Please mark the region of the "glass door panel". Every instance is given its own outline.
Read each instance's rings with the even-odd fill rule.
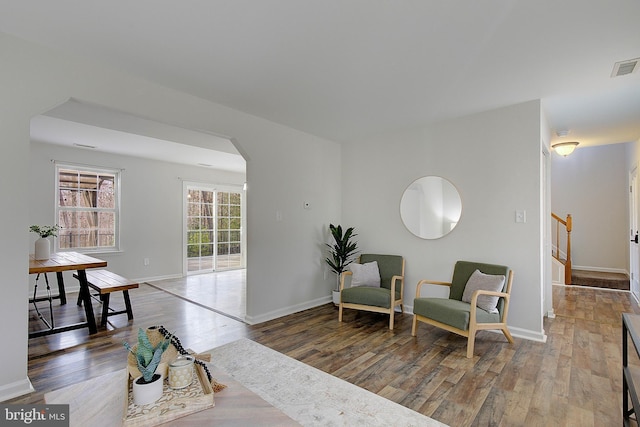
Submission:
[[[232,191],[217,191],[213,188],[204,188],[200,186],[186,186],[186,269],[188,274],[219,270],[238,268],[242,268],[241,222],[242,224],[241,210],[242,193]]]

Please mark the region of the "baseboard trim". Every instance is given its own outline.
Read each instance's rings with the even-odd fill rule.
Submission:
[[[509,326],[509,330],[514,337],[516,337],[538,342],[545,343],[547,342],[547,336],[544,332],[544,330],[540,332],[533,331],[516,327]]]
[[[629,275],[628,271],[624,269],[613,268],[599,267],[586,266],[572,265],[572,270],[578,270],[598,272],[611,273],[617,273]]]
[[[332,296],[326,296],[298,304],[286,307],[256,316],[245,315],[245,322],[250,325],[254,325],[262,323],[305,310],[329,303],[332,303]]]
[[[159,276],[140,278],[135,278],[131,279],[138,282],[138,283],[149,282],[165,280],[176,279],[187,277],[180,274],[175,274],[171,275]]]
[[[35,391],[28,377],[18,381],[0,386],[0,403],[10,399],[31,393]]]
[[[175,275],[158,276],[143,278],[129,278],[132,280],[139,283],[158,281],[164,280],[177,279],[184,277],[183,275],[179,274],[173,274]],[[79,291],[79,284],[77,280],[70,281],[73,284],[69,285],[69,280],[65,280],[65,294],[78,293]],[[57,295],[58,288],[56,279],[54,277],[50,283],[53,294]],[[41,289],[36,295],[36,297],[47,297],[46,289]],[[31,298],[33,294],[33,289],[31,289],[29,294]]]

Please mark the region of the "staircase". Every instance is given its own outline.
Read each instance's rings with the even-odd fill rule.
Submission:
[[[552,273],[554,283],[621,290],[630,290],[630,280],[628,275],[624,273],[619,273],[605,272],[581,270],[572,268],[571,253],[571,242],[572,220],[571,214],[567,214],[566,219],[552,213],[552,220],[555,221],[554,242],[552,253],[553,258]]]
[[[555,235],[555,241],[554,248],[552,251],[552,255],[559,265],[564,277],[558,281],[568,285],[572,284],[572,272],[571,249],[571,242],[572,220],[571,214],[567,215],[566,220],[553,213],[551,213],[552,219],[556,222]],[[561,251],[561,246],[566,247],[565,251]],[[565,234],[560,231],[563,230]]]
[[[620,273],[602,272],[582,270],[573,269],[572,274],[572,284],[582,286],[621,290],[630,290],[630,280],[628,275],[624,273]]]

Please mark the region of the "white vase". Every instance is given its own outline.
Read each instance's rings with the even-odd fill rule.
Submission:
[[[143,378],[141,376],[133,380],[133,396],[134,404],[139,405],[144,405],[156,402],[163,394],[163,377],[161,374],[157,373],[153,375],[155,380],[149,383],[141,383],[137,382]]]
[[[333,290],[332,293],[332,297],[334,305],[339,305],[340,303],[340,291],[338,290]]]
[[[50,258],[50,241],[48,238],[44,238],[40,237],[42,238],[37,239],[35,243],[35,260],[45,260]]]

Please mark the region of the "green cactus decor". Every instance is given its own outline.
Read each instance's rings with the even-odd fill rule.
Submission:
[[[125,342],[124,347],[134,355],[136,359],[138,368],[142,375],[144,383],[149,383],[153,381],[155,372],[161,360],[162,354],[169,347],[171,340],[169,339],[165,339],[161,341],[154,347],[151,343],[145,331],[140,328],[138,332],[138,344],[135,349]]]

